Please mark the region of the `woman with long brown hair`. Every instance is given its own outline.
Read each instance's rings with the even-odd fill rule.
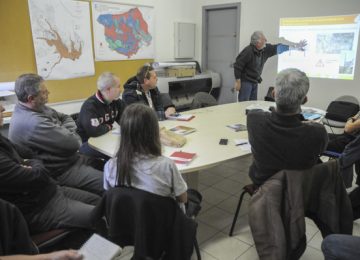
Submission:
[[[127,106],[121,118],[120,123],[121,132],[120,145],[116,158],[112,158],[106,164],[104,170],[104,189],[116,186],[129,186],[150,192],[158,195],[174,197],[178,201],[184,203],[187,201],[187,186],[176,166],[174,162],[161,154],[161,147],[158,121],[155,113],[149,106],[138,103]]]

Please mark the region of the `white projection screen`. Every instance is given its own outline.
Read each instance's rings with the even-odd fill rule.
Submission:
[[[328,16],[318,17],[288,18],[280,18],[279,36],[284,38],[289,41],[294,42],[298,42],[304,39],[308,42],[304,52],[296,50],[290,50],[279,55],[278,62],[278,72],[286,68],[297,68],[303,71],[310,77],[338,79],[353,80],[354,76],[357,49],[359,34],[360,17],[358,13],[354,15]]]

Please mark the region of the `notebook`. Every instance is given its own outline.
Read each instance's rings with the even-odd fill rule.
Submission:
[[[177,152],[173,152],[170,156],[171,159],[175,161],[175,163],[182,164],[188,164],[193,160],[196,155],[196,153],[191,153],[180,151],[175,151]]]
[[[83,260],[111,260],[120,255],[122,250],[121,247],[102,237],[97,234],[93,234],[84,244],[79,250],[79,251],[83,256]]]
[[[307,120],[314,120],[318,119],[323,115],[316,113],[302,112],[303,117]]]
[[[246,131],[247,129],[247,127],[245,125],[241,124],[230,124],[232,125],[228,125],[226,126],[232,129],[236,131],[234,132],[242,131]]]
[[[179,125],[169,129],[171,131],[177,134],[183,135],[187,135],[188,134],[196,131],[196,129],[195,128],[186,126]]]
[[[189,121],[195,117],[194,115],[190,114],[186,114],[174,113],[176,114],[172,114],[166,118],[169,118],[167,119],[182,121]]]

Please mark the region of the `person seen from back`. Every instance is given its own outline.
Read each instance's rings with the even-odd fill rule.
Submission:
[[[126,107],[120,121],[121,133],[120,146],[116,157],[111,159],[105,164],[104,173],[104,187],[106,190],[112,187],[125,185],[137,188],[158,195],[172,197],[181,203],[187,203],[187,185],[183,179],[174,162],[161,154],[161,147],[157,117],[153,109],[143,104],[136,103]]]
[[[249,170],[249,176],[255,185],[260,185],[277,172],[284,169],[293,170],[300,170],[310,168],[316,164],[321,153],[325,150],[328,140],[328,136],[324,126],[318,123],[310,121],[305,121],[301,113],[301,104],[306,103],[309,86],[309,80],[305,73],[297,69],[284,69],[277,75],[274,93],[276,105],[276,109],[271,112],[257,111],[250,111],[247,116],[247,124],[249,139],[254,160]]]

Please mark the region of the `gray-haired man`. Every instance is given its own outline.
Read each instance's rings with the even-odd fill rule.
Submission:
[[[261,76],[264,65],[267,59],[275,55],[280,54],[291,49],[303,51],[307,43],[305,39],[297,43],[286,42],[289,44],[275,44],[277,45],[267,44],[267,40],[262,31],[255,31],[252,35],[250,45],[244,48],[237,57],[234,66],[234,72],[236,81],[235,84],[235,90],[239,91],[238,96],[238,101],[257,100],[257,95],[258,85],[262,80]]]
[[[15,107],[11,120],[9,130],[9,139],[14,143],[20,146],[29,148],[35,153],[35,157],[42,160],[45,166],[49,171],[49,175],[58,181],[58,184],[76,188],[100,195],[103,193],[103,174],[89,165],[89,161],[77,152],[80,146],[81,141],[79,136],[76,132],[77,127],[73,119],[69,116],[59,112],[45,105],[47,103],[49,91],[47,90],[45,82],[42,77],[35,74],[25,74],[18,77],[15,83],[15,91],[19,102]]]
[[[86,100],[82,106],[77,121],[78,131],[83,143],[80,148],[80,152],[87,155],[107,159],[109,158],[90,147],[87,142],[90,137],[95,137],[103,135],[112,129],[114,122],[119,123],[125,104],[120,98],[120,80],[117,76],[110,72],[104,72],[99,77],[97,81],[97,92]]]
[[[318,123],[309,121],[305,121],[301,114],[301,106],[307,99],[306,95],[309,89],[309,80],[305,73],[297,69],[287,69],[280,72],[277,76],[274,93],[276,105],[276,109],[271,112],[250,111],[247,117],[247,123],[249,138],[254,159],[249,171],[249,175],[255,185],[260,185],[277,172],[284,169],[293,170],[300,170],[310,168],[317,163],[320,154],[325,150],[328,140],[328,136],[324,126]]]

